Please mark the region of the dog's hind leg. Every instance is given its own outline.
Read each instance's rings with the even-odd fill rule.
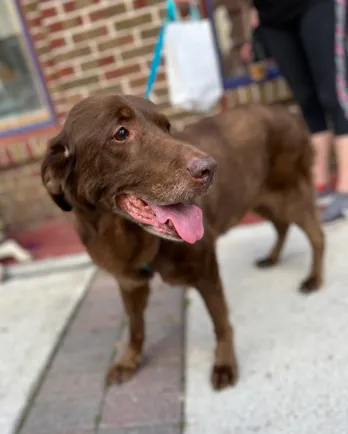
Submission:
[[[312,248],[312,262],[309,275],[302,283],[299,290],[304,293],[309,293],[319,289],[322,283],[323,277],[323,262],[325,243],[324,235],[315,205],[311,205],[309,210],[304,210],[298,217],[297,221],[293,222],[307,235]]]
[[[278,204],[278,201],[271,201],[271,206],[259,205],[254,211],[264,218],[272,223],[275,229],[277,237],[276,241],[273,247],[270,252],[267,256],[256,261],[255,265],[260,268],[270,267],[276,264],[279,260],[280,254],[285,242],[287,234],[289,228],[289,224],[287,221],[283,221],[280,217],[274,217],[279,215],[279,211],[276,215],[277,208],[273,208]]]
[[[289,223],[282,222],[273,218],[268,218],[273,224],[277,235],[277,239],[275,243],[268,256],[267,256],[256,261],[256,266],[262,268],[269,267],[275,265],[279,260],[280,254],[285,242],[289,227]]]
[[[125,309],[128,317],[129,333],[129,342],[121,358],[110,367],[106,379],[107,384],[122,383],[126,381],[134,374],[140,363],[145,335],[144,314],[148,300],[150,291],[148,283],[134,289],[123,289],[121,286],[121,293]]]

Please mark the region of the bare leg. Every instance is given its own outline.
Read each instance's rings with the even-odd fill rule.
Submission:
[[[217,262],[214,254],[209,265],[209,273],[205,274],[204,279],[200,280],[197,285],[197,289],[200,293],[204,301],[213,323],[216,339],[215,359],[211,379],[214,389],[219,390],[234,384],[238,378],[238,371],[233,341],[233,330],[229,320],[229,314],[227,304],[224,295],[221,281],[219,275]]]
[[[337,191],[342,192],[348,194],[348,135],[343,135],[335,138],[335,147],[337,158],[338,173],[337,186]]]
[[[348,214],[348,135],[344,135],[336,137],[335,146],[336,144],[337,166],[338,172],[337,187],[337,191],[328,207],[321,212],[321,220],[326,223],[332,222],[342,218],[346,218]]]
[[[329,183],[330,179],[329,170],[329,156],[332,140],[332,136],[329,131],[325,131],[319,133],[313,134],[311,138],[314,151],[315,157],[313,168],[313,181],[315,186],[320,187],[327,187]]]
[[[134,374],[140,363],[145,335],[144,316],[145,309],[147,305],[149,294],[149,285],[147,284],[132,290],[121,290],[123,300],[125,309],[128,316],[129,328],[129,342],[125,351],[120,360],[111,366],[106,377],[107,384],[120,383],[126,381]]]
[[[289,226],[289,224],[272,219],[270,220],[273,224],[276,230],[277,234],[277,238],[276,242],[269,255],[266,257],[256,261],[256,265],[261,268],[268,267],[275,265],[279,261],[279,257],[285,241]]]

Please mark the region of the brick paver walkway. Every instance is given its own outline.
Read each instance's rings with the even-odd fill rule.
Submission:
[[[183,379],[183,343],[184,329],[183,325],[184,293],[180,288],[169,288],[157,279],[154,283],[152,296],[147,313],[147,340],[143,365],[134,379],[123,385],[104,389],[104,377],[108,366],[113,356],[116,341],[116,352],[122,347],[126,337],[126,324],[120,297],[113,279],[100,271],[91,285],[85,299],[78,310],[50,365],[39,389],[19,430],[21,434],[179,434],[182,429]]]

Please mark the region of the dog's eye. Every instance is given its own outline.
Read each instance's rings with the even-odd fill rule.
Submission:
[[[129,136],[129,132],[126,128],[122,127],[120,127],[115,134],[115,136],[116,140],[120,141],[124,141]]]
[[[166,127],[168,131],[169,133],[171,129],[171,125],[170,122],[167,122]]]

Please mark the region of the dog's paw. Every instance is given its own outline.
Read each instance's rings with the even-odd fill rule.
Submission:
[[[313,276],[306,279],[301,283],[300,288],[300,292],[304,294],[308,294],[313,292],[319,290],[319,289],[321,285],[321,279],[318,278],[314,276]]]
[[[121,384],[129,380],[134,374],[136,370],[136,367],[123,364],[119,363],[111,366],[108,371],[105,379],[106,385],[110,386],[114,384]]]
[[[277,263],[270,257],[264,257],[266,258],[262,258],[256,261],[255,262],[256,267],[261,268],[266,268],[274,266]]]
[[[230,386],[235,385],[238,379],[238,370],[236,364],[228,364],[224,365],[214,365],[211,376],[211,381],[213,388],[217,391],[221,390]]]

